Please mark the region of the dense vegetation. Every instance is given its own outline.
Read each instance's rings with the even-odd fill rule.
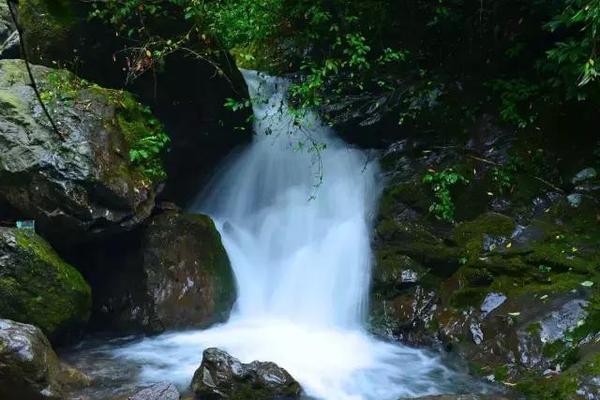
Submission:
[[[434,112],[444,114],[459,96],[466,120],[479,109],[494,105],[503,120],[524,129],[538,125],[542,106],[546,109],[576,102],[578,107],[592,105],[598,97],[598,42],[600,35],[600,2],[579,0],[493,2],[450,0],[431,1],[351,0],[292,1],[288,0],[170,0],[154,1],[128,0],[97,3],[94,16],[108,20],[130,41],[130,69],[133,76],[155,66],[167,54],[180,50],[213,62],[215,53],[226,49],[234,54],[239,64],[279,73],[295,73],[298,78],[291,92],[300,107],[321,107],[327,103],[335,103],[339,96],[370,94],[374,97],[387,96],[386,108],[401,125],[422,119]]]

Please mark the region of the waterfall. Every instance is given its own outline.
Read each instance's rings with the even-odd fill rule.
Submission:
[[[370,236],[372,219],[380,189],[377,179],[378,168],[376,162],[368,162],[363,151],[351,148],[338,138],[313,115],[303,116],[299,126],[286,102],[287,81],[251,72],[244,72],[254,104],[255,135],[251,144],[228,160],[201,195],[193,211],[208,213],[214,218],[235,271],[238,289],[238,298],[229,322],[203,331],[170,333],[115,350],[118,356],[142,365],[141,377],[143,381],[173,381],[186,388],[205,348],[218,346],[246,363],[255,360],[272,361],[287,369],[300,383],[309,398],[329,400],[391,400],[435,394],[461,392],[467,385],[465,377],[444,365],[438,354],[382,341],[369,335],[364,328],[371,264]]]
[[[235,314],[239,318],[269,317],[293,320],[308,325],[327,325],[339,327],[356,327],[361,324],[367,297],[370,273],[369,220],[373,213],[378,191],[375,177],[377,170],[375,163],[366,163],[366,157],[361,151],[350,148],[337,138],[312,115],[304,116],[300,124],[294,124],[294,119],[285,101],[287,82],[248,71],[244,73],[254,104],[253,109],[256,120],[254,141],[214,181],[200,198],[199,209],[213,216],[219,227],[236,275],[239,291]]]

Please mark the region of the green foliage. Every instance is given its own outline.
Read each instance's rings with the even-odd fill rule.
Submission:
[[[507,80],[499,79],[492,82],[489,86],[499,95],[500,103],[500,116],[503,121],[513,124],[520,128],[525,128],[535,123],[538,117],[533,103],[539,93],[539,86],[520,79]]]
[[[80,89],[91,86],[86,81],[78,78],[67,71],[63,70],[55,70],[48,73],[45,77],[45,79],[40,91],[40,96],[45,105],[53,112],[55,112],[57,107],[61,105],[70,106],[77,96]]]
[[[151,182],[158,182],[166,179],[166,173],[164,169],[162,157],[164,152],[168,147],[170,139],[160,122],[153,116],[150,109],[136,102],[131,95],[120,93],[120,98],[116,100],[120,107],[117,117],[118,123],[125,136],[129,146],[129,158],[133,166],[139,171],[142,176],[146,178]]]
[[[600,42],[600,0],[564,0],[562,9],[545,27],[553,33],[565,32],[564,37],[557,41],[553,47],[547,51],[547,56],[550,63],[550,67],[558,76],[567,82],[567,92],[569,96],[582,100],[588,97],[591,85],[598,82],[600,75],[598,64],[600,60],[598,49]]]
[[[455,206],[453,199],[452,200],[451,188],[456,185],[461,183],[465,184],[469,182],[465,177],[451,168],[439,172],[431,171],[423,176],[423,183],[430,184],[432,188],[435,198],[435,200],[428,210],[438,219],[450,222],[454,222]]]
[[[492,181],[497,185],[498,191],[502,194],[511,193],[515,187],[515,176],[522,168],[522,161],[520,157],[516,156],[512,156],[505,164],[494,166],[491,170]]]

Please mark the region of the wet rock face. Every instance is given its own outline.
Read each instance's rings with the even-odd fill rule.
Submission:
[[[517,149],[519,138],[486,129],[493,134],[468,141],[466,153],[461,153],[464,143],[442,149],[433,143],[428,146],[415,140],[404,140],[389,147],[381,160],[386,186],[382,195],[374,233],[375,260],[371,300],[374,332],[412,344],[440,343],[466,359],[476,374],[516,387],[534,399],[585,398],[594,388],[594,376],[600,376],[598,339],[599,335],[600,273],[597,267],[600,263],[600,202],[592,195],[598,182],[597,173],[586,160],[556,188],[534,179],[535,171],[513,172],[506,179],[516,186],[509,191],[498,186],[499,170],[511,162],[516,153],[527,159],[528,149]],[[469,185],[452,187],[451,192],[455,207],[455,222],[439,221],[427,211],[433,202],[432,189],[422,182],[425,173],[447,169],[459,170],[470,179]]]
[[[108,279],[104,279],[96,300],[100,317],[117,330],[144,330],[150,332],[159,332],[167,329],[203,327],[226,319],[235,300],[236,294],[233,272],[219,234],[210,218],[202,215],[182,214],[175,211],[167,211],[152,218],[140,233],[139,248],[130,265],[124,266]]]
[[[138,392],[132,396],[130,396],[127,400],[180,400],[180,395],[176,387],[172,384],[163,382],[155,384]]]
[[[214,348],[210,348],[204,351],[202,363],[194,375],[192,382],[192,390],[198,399],[252,399],[261,400],[284,399],[298,399],[301,394],[301,387],[287,371],[271,362],[254,361],[248,364],[244,364],[224,351]]]
[[[169,175],[178,178],[167,180],[164,191],[164,198],[186,205],[197,193],[197,187],[209,178],[215,165],[235,147],[251,140],[250,111],[232,112],[223,106],[229,97],[244,101],[248,98],[248,92],[242,76],[229,55],[224,54],[215,60],[220,66],[218,72],[212,65],[182,52],[176,52],[161,60],[160,67],[143,74],[132,82],[127,82],[128,90],[134,93],[146,104],[151,104],[154,112],[165,125],[172,139],[172,151],[165,155],[166,168]],[[106,87],[123,87],[127,78],[126,72],[131,55],[121,50],[131,44],[115,35],[112,27],[101,23],[100,19],[89,19],[93,2],[64,0],[20,0],[19,10],[29,56],[34,63],[48,66],[59,65],[68,67],[75,64],[82,77]],[[166,18],[146,22],[150,31],[170,32],[174,29],[179,33],[181,22]],[[213,55],[222,54],[221,48]]]
[[[81,330],[87,322],[91,308],[91,289],[78,271],[59,257],[46,241],[32,232],[11,228],[0,227],[0,316],[35,325],[42,329],[51,339],[62,339]]]
[[[0,6],[0,59],[7,58],[17,58],[19,51],[19,41],[18,34],[15,27],[7,4],[4,2]]]
[[[60,367],[59,361],[46,338],[40,330],[33,326],[2,319],[0,323],[0,398],[5,399],[34,400],[58,400],[63,399],[62,387],[59,381]]]
[[[41,232],[50,239],[60,239],[62,243],[88,239],[99,234],[129,229],[137,225],[149,216],[154,204],[157,183],[147,178],[129,161],[129,149],[136,132],[144,130],[147,116],[141,111],[141,107],[129,94],[100,88],[80,80],[68,72],[34,66],[33,71],[49,109],[64,139],[60,140],[45,117],[29,83],[24,63],[18,60],[2,60],[0,67],[0,200],[14,208],[19,218],[36,219]]]

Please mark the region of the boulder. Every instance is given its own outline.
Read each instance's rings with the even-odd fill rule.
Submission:
[[[0,398],[4,399],[33,400],[62,400],[64,391],[74,385],[84,385],[89,384],[89,378],[67,366],[61,363],[41,330],[33,326],[8,320],[0,319]]]
[[[106,321],[106,325],[118,330],[131,331],[142,329],[148,332],[158,332],[168,329],[204,327],[216,322],[224,321],[228,316],[236,296],[235,280],[227,254],[222,244],[220,235],[209,217],[203,215],[183,214],[176,211],[167,211],[153,217],[139,233],[139,242],[130,244],[135,254],[130,259],[120,260],[131,265],[119,266],[109,278],[101,277],[96,300],[100,319]],[[100,266],[98,274],[103,274]]]
[[[52,339],[61,339],[83,328],[88,320],[91,308],[91,289],[79,272],[60,258],[48,243],[35,233],[20,229],[0,227],[0,317],[7,318],[37,326]]]
[[[262,400],[285,399],[295,399],[300,397],[302,391],[300,386],[286,370],[271,362],[254,361],[248,364],[244,364],[224,351],[214,348],[210,348],[204,351],[201,365],[195,373],[192,382],[192,390],[198,399],[249,399]]]
[[[248,92],[242,76],[231,57],[220,49],[208,49],[210,62],[192,56],[191,52],[183,50],[172,53],[160,60],[152,60],[153,69],[141,74],[137,70],[135,79],[128,74],[128,68],[137,56],[126,50],[139,47],[139,42],[128,41],[125,34],[115,35],[115,28],[98,18],[88,18],[93,11],[92,2],[72,0],[20,0],[19,5],[20,20],[25,32],[25,44],[32,61],[41,65],[52,66],[58,65],[82,73],[81,77],[107,87],[125,87],[137,95],[144,103],[153,105],[153,110],[164,124],[172,138],[172,150],[166,156],[166,168],[169,175],[178,177],[167,181],[163,198],[186,204],[197,194],[199,185],[209,178],[214,166],[238,145],[248,142],[252,138],[249,120],[251,113],[249,109],[233,112],[223,107],[228,98],[234,98],[242,102],[248,99]],[[168,38],[189,30],[184,21],[166,16],[144,20],[145,29],[151,34],[155,32]],[[199,41],[188,46],[199,53],[205,54],[207,43]]]
[[[19,40],[18,33],[14,25],[10,11],[6,2],[2,2],[0,5],[0,59],[5,58],[17,58],[19,51]]]
[[[143,147],[143,139],[162,135],[160,124],[128,93],[100,88],[80,79],[66,71],[33,66],[33,72],[40,88],[42,97],[58,128],[58,133],[53,130],[42,110],[30,84],[24,62],[17,60],[1,60],[0,65],[0,202],[9,204],[20,219],[36,219],[41,232],[51,240],[60,237],[62,243],[80,241],[100,234],[130,229],[146,219],[152,211],[158,184],[164,177],[160,155],[154,154],[132,161],[130,150]]]
[[[128,398],[127,400],[180,400],[180,394],[177,389],[173,384],[162,382],[143,389]]]

